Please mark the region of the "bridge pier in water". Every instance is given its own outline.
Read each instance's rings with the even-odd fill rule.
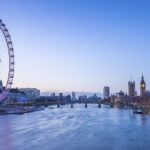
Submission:
[[[60,102],[58,100],[57,105],[58,109],[60,106]]]
[[[87,108],[87,102],[85,102],[85,108]]]
[[[114,104],[112,103],[111,102],[110,107],[114,107]]]
[[[98,106],[98,108],[101,108],[101,103],[99,101]]]
[[[73,102],[71,102],[71,108],[73,108]]]

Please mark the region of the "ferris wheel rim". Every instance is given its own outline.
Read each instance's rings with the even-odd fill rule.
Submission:
[[[8,71],[8,75],[6,83],[4,89],[0,95],[0,99],[8,92],[9,92],[10,89],[13,81],[14,75],[14,63],[15,65],[14,56],[14,51],[12,42],[11,37],[8,31],[8,30],[5,25],[0,18],[0,29],[2,32],[5,39],[6,45],[7,45],[8,55],[9,62]]]

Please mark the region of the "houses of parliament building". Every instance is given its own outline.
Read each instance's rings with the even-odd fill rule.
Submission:
[[[147,95],[150,96],[150,93],[148,92],[146,92],[146,86],[143,75],[142,74],[140,85],[140,96],[142,97]],[[135,81],[132,81],[132,80],[128,82],[128,92],[129,96],[137,96],[137,94],[135,90]]]

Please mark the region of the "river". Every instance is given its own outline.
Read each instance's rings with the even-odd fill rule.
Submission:
[[[84,108],[84,104],[75,104],[74,108],[70,108],[70,105],[64,105],[59,108],[55,106],[51,106],[51,109],[47,108],[43,111],[28,113],[20,115],[0,115],[0,150],[141,150],[150,149],[150,115],[133,114],[131,110],[127,109],[110,108],[109,106],[102,105],[102,107],[98,108],[97,104],[88,104],[88,108]]]

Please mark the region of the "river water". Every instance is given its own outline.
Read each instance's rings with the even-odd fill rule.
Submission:
[[[102,107],[98,108],[97,104],[88,104],[88,108],[84,108],[84,104],[75,104],[74,108],[70,108],[70,105],[63,105],[60,109],[55,106],[51,106],[52,109],[47,108],[43,111],[34,112],[20,115],[0,115],[0,150],[141,150],[150,149],[150,115],[133,114],[131,110],[127,109],[109,108],[111,107],[102,105]]]

